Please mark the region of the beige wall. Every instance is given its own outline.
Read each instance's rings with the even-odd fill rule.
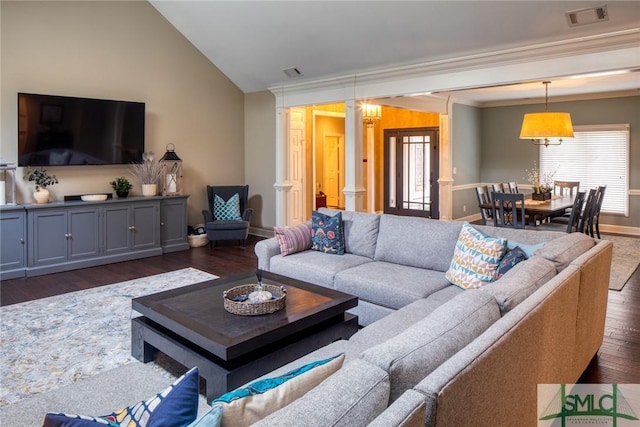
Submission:
[[[202,222],[201,211],[206,205],[205,184],[235,184],[244,182],[244,101],[242,92],[176,30],[149,3],[140,1],[92,2],[23,2],[1,1],[0,5],[1,65],[1,105],[0,157],[17,162],[17,92],[25,92],[146,102],[146,147],[161,157],[168,143],[175,143],[176,151],[183,161],[184,189],[189,196],[188,224]],[[46,168],[60,179],[60,184],[50,187],[54,200],[62,200],[64,195],[112,192],[109,182],[119,175],[128,176],[134,184],[133,195],[141,194],[141,187],[129,173],[127,166],[66,166]],[[32,186],[18,179],[18,203],[32,203]]]
[[[245,181],[249,186],[249,206],[253,208],[252,227],[260,228],[269,233],[276,222],[275,190],[274,185],[276,178],[276,156],[275,131],[276,121],[274,117],[275,111],[275,97],[270,91],[263,91],[245,94]],[[254,230],[259,234],[265,234],[258,230]]]

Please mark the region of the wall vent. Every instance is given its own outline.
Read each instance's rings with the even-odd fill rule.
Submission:
[[[292,68],[283,69],[282,71],[290,78],[294,78],[303,76],[303,73],[296,67],[290,67]]]
[[[570,11],[565,13],[569,27],[571,27],[595,23],[598,22],[608,21],[609,17],[606,5],[596,7],[588,8]]]

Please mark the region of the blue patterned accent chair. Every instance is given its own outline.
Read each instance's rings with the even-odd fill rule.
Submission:
[[[247,207],[248,199],[249,185],[243,186],[206,186],[208,201],[208,209],[202,211],[204,218],[205,228],[210,247],[213,248],[219,240],[239,240],[242,247],[245,247],[249,229],[253,209]]]

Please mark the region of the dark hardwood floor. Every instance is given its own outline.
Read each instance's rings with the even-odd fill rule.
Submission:
[[[194,248],[161,256],[60,273],[34,277],[9,280],[0,283],[0,306],[8,305],[59,294],[110,284],[188,267],[192,267],[221,276],[247,269],[256,269],[257,259],[254,253],[254,244],[260,239],[250,235],[246,248],[240,248],[233,242],[219,243],[218,247],[211,250],[207,247]],[[640,267],[634,273],[622,291],[609,291],[609,297],[604,341],[599,352],[581,378],[579,382],[590,383],[640,383]]]

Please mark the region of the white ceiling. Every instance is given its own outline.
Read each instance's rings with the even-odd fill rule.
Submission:
[[[302,82],[453,58],[638,28],[640,21],[640,1],[437,1],[433,0],[411,1],[390,0],[384,1],[287,1],[149,0],[153,6],[231,80],[244,92],[254,92],[285,84]],[[554,79],[549,88],[549,96],[572,95],[589,92],[603,92],[640,89],[640,72],[594,79]],[[481,103],[488,103],[502,100],[544,97],[544,86],[539,82],[525,82],[519,85],[477,90],[456,91],[455,97]],[[568,26],[565,12],[607,4],[609,20],[573,27]],[[295,67],[304,75],[290,79],[282,70]]]

